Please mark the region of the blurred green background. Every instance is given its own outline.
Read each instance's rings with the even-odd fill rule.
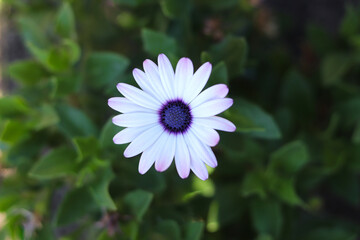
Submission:
[[[360,234],[360,7],[347,1],[322,1],[200,0],[78,0],[66,1],[44,0],[1,0],[0,5],[1,50],[0,149],[0,240],[34,239],[45,240],[60,239],[201,240],[359,240]],[[230,95],[235,101],[233,107],[223,114],[237,125],[236,133],[221,133],[221,141],[214,149],[219,165],[205,182],[192,175],[186,180],[179,179],[174,166],[164,173],[158,173],[153,169],[143,176],[137,172],[138,156],[128,160],[123,157],[124,145],[114,145],[111,138],[121,129],[112,125],[111,119],[116,113],[107,106],[107,98],[120,95],[115,88],[118,82],[135,83],[130,72],[147,58],[155,60],[158,53],[165,53],[175,65],[179,58],[186,56],[192,59],[196,68],[206,61],[213,63],[213,71],[208,85],[225,82],[230,88]]]

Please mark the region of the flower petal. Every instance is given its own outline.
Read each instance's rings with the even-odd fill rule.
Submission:
[[[133,113],[128,113],[122,114],[115,116],[112,120],[115,125],[125,127],[137,127],[152,124],[158,122],[159,118],[157,114],[153,113],[146,113],[137,112]]]
[[[142,154],[140,158],[138,169],[139,173],[141,174],[145,174],[150,168],[153,164],[157,158],[158,154],[159,154],[163,147],[161,140],[163,134],[164,135],[167,133],[162,133],[162,134],[153,145],[145,150]]]
[[[163,144],[163,148],[158,158],[155,163],[155,169],[160,172],[162,172],[166,170],[170,166],[172,161],[174,157],[176,144],[176,136],[172,134],[165,134],[168,135],[164,143]]]
[[[218,84],[208,88],[199,94],[190,104],[191,108],[194,108],[210,100],[216,99],[223,98],[227,95],[229,90],[227,86],[224,84]]]
[[[175,81],[174,85],[175,95],[178,98],[182,98],[185,89],[188,84],[191,80],[193,75],[193,70],[194,72],[192,61],[188,58],[181,58],[178,62],[176,67],[175,76]]]
[[[209,146],[213,146],[212,147],[217,145],[220,139],[220,137],[218,133],[213,129],[212,128],[204,127],[194,122],[192,125],[191,129],[194,133],[201,141]]]
[[[161,104],[158,100],[154,98],[150,95],[143,91],[137,88],[125,83],[118,83],[117,87],[120,93],[126,97],[126,98],[135,103],[146,108],[151,108],[149,109],[157,110],[160,108]]]
[[[139,154],[145,150],[155,142],[162,133],[164,130],[160,125],[156,124],[156,125],[150,128],[135,138],[128,146],[125,150],[124,152],[124,156],[128,158],[135,156]]]
[[[203,161],[205,163],[209,166],[213,168],[217,166],[217,160],[210,147],[207,146],[199,140],[196,136],[192,131],[189,131],[185,134],[187,145],[189,148],[191,157],[196,155],[196,159],[199,160]]]
[[[186,87],[183,97],[183,100],[187,103],[189,103],[199,94],[206,84],[209,78],[212,69],[212,65],[208,62],[206,62],[195,72],[191,80]]]
[[[179,134],[177,137],[177,141],[175,155],[175,162],[177,171],[180,177],[183,178],[183,179],[188,177],[190,172],[190,157],[188,148],[185,142],[184,138],[182,134]]]
[[[113,97],[108,100],[108,105],[113,109],[117,111],[122,113],[135,112],[150,112],[154,110],[140,106],[131,101],[126,98],[122,97]]]
[[[202,180],[204,180],[208,179],[208,172],[206,167],[204,163],[201,161],[197,159],[196,160],[192,154],[191,158],[191,162],[190,166],[192,171],[193,171],[196,176]]]
[[[141,89],[161,102],[164,101],[157,93],[156,89],[154,90],[150,81],[147,77],[145,73],[139,69],[135,68],[133,71],[133,75],[135,80]]]
[[[160,102],[163,102],[169,99],[169,97],[167,93],[166,93],[161,81],[157,65],[153,62],[150,60],[148,59],[143,62],[143,65],[145,72],[146,75],[149,80],[153,90],[157,92],[155,93],[163,100]]]
[[[233,102],[233,100],[229,98],[225,98],[221,99],[217,99],[208,101],[193,109],[191,111],[193,115],[193,117],[208,117],[213,116],[222,112],[232,106]]]
[[[143,132],[152,127],[155,126],[156,122],[155,124],[147,125],[140,127],[134,127],[126,128],[122,130],[113,137],[113,140],[115,144],[123,144],[128,143],[132,141],[139,135]]]
[[[193,118],[193,123],[194,123],[211,128],[218,130],[229,132],[233,132],[236,130],[236,126],[233,123],[226,119],[221,117],[215,116],[211,116],[213,117],[199,118]]]
[[[175,97],[173,90],[174,78],[174,71],[172,66],[169,60],[164,54],[160,54],[158,57],[158,67],[161,81],[163,86],[165,90],[172,99]]]

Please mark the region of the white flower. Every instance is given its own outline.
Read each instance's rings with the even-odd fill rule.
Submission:
[[[187,58],[181,58],[177,64],[175,74],[169,59],[162,53],[158,57],[158,66],[150,60],[145,60],[143,64],[144,72],[138,69],[133,69],[133,76],[142,90],[125,83],[118,83],[117,88],[124,97],[118,97],[110,98],[108,103],[110,107],[122,113],[113,118],[113,124],[126,128],[114,136],[113,141],[117,144],[130,143],[124,152],[124,156],[128,158],[141,154],[138,170],[142,174],[146,173],[154,163],[157,171],[161,172],[167,170],[174,158],[177,171],[181,178],[188,178],[191,169],[200,179],[204,180],[208,178],[207,165],[213,168],[217,166],[217,160],[211,148],[219,143],[219,134],[213,129],[231,132],[236,130],[235,125],[229,121],[216,115],[227,109],[233,104],[233,100],[225,97],[228,92],[228,87],[224,84],[217,84],[201,92],[209,78],[212,67],[210,63],[204,63],[194,74],[192,61]]]

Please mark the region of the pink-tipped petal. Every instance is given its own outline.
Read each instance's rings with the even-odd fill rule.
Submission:
[[[159,97],[160,98],[162,99],[162,102],[169,99],[169,97],[164,88],[161,81],[159,72],[158,67],[155,63],[148,59],[143,62],[143,65],[145,72],[146,75],[149,80],[152,87],[152,88]]]
[[[229,91],[228,87],[224,84],[218,84],[208,88],[199,94],[190,104],[191,108],[194,108],[210,100],[216,99],[223,98],[227,95]]]
[[[198,118],[194,118],[193,121],[195,123],[206,127],[211,128],[218,130],[229,132],[233,132],[236,130],[236,126],[233,123],[226,119],[221,117],[215,116],[210,116],[212,117]]]
[[[140,127],[134,127],[126,128],[122,130],[113,137],[113,140],[115,144],[123,144],[128,143],[132,141],[139,135],[143,132],[152,127],[156,125],[154,124],[150,124],[152,125],[147,125]]]
[[[213,129],[212,128],[204,127],[198,124],[194,123],[192,125],[192,130],[197,137],[204,143],[212,147],[217,145],[220,139],[220,137],[218,133]]]
[[[152,124],[158,122],[158,115],[154,113],[145,113],[137,112],[135,113],[128,113],[122,114],[115,116],[112,120],[115,125],[123,127],[137,127]]]
[[[212,65],[208,62],[202,65],[194,74],[191,80],[188,85],[187,85],[183,96],[183,100],[188,103],[190,103],[202,90],[206,84],[208,80],[211,73],[212,67]]]
[[[124,156],[128,158],[133,157],[139,154],[145,150],[153,144],[158,138],[162,133],[164,131],[162,127],[158,124],[153,127],[149,128],[149,129],[142,133],[133,140],[124,151]]]
[[[208,179],[208,172],[204,163],[201,161],[193,158],[193,156],[191,156],[191,169],[198,178],[204,181],[207,179]]]
[[[122,113],[137,112],[150,112],[154,110],[140,106],[125,98],[121,97],[113,97],[108,100],[108,105],[113,109]]]
[[[152,109],[154,110],[158,110],[161,105],[162,104],[150,95],[143,91],[137,88],[125,83],[118,83],[117,87],[120,93],[124,95],[126,98],[135,103],[146,108]]]
[[[177,137],[177,141],[175,155],[175,162],[177,171],[179,175],[182,179],[184,179],[188,177],[190,172],[190,158],[189,151],[185,142],[184,138],[182,134],[179,134]]]
[[[194,69],[192,61],[188,58],[183,57],[185,58],[181,58],[177,64],[175,74],[175,84],[174,82],[175,88],[175,94],[177,98],[182,97],[184,92],[184,90],[192,78]]]
[[[222,99],[217,99],[208,101],[193,109],[191,111],[193,115],[193,117],[208,117],[216,115],[224,111],[233,105],[233,100],[229,98],[224,98]]]
[[[174,71],[170,61],[169,60],[164,54],[160,54],[158,57],[158,65],[160,77],[162,84],[165,90],[170,98],[174,98],[175,97],[173,89],[174,87]]]
[[[164,146],[158,158],[155,163],[155,169],[160,172],[162,172],[168,169],[171,164],[175,154],[176,140],[176,136],[172,134],[167,134],[168,136],[163,146]]]

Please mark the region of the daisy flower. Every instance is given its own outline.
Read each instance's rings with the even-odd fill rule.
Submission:
[[[133,157],[141,153],[138,169],[141,174],[145,174],[155,162],[156,171],[162,172],[168,169],[174,158],[177,171],[181,178],[188,178],[191,169],[200,179],[204,180],[208,178],[207,165],[213,168],[217,167],[217,160],[211,148],[219,143],[219,135],[216,130],[232,132],[236,129],[235,125],[222,117],[214,116],[229,108],[233,103],[233,99],[225,98],[229,90],[225,84],[217,84],[201,92],[208,81],[212,68],[210,63],[204,63],[194,74],[192,61],[187,58],[181,58],[177,64],[175,72],[169,60],[164,54],[159,54],[158,59],[158,65],[148,59],[143,62],[144,71],[133,69],[133,75],[141,90],[131,85],[124,83],[118,83],[117,88],[124,97],[114,97],[109,99],[108,106],[123,114],[115,116],[112,120],[114,124],[125,128],[113,137],[114,144],[121,144],[130,143],[124,152],[124,156],[128,158]]]

